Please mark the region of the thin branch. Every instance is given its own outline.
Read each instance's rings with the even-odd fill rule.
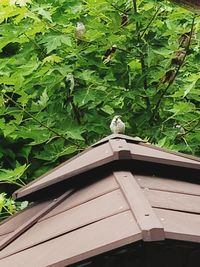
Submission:
[[[178,135],[179,138],[184,136],[191,132],[197,127],[200,122],[200,118],[195,125],[194,125],[189,129],[185,131],[185,132]]]
[[[117,47],[117,50],[119,50],[125,53],[133,55],[132,54],[132,53],[124,49]]]
[[[137,12],[137,5],[136,0],[133,0],[133,4],[134,14],[138,13]]]
[[[109,3],[114,9],[122,13],[124,13],[124,11],[123,11],[114,5],[115,4]]]
[[[143,81],[144,90],[146,91],[148,88],[147,77],[146,72],[146,68],[144,55],[142,51],[142,42],[140,32],[140,25],[137,20],[136,23],[136,31],[138,44],[140,52],[139,51],[140,57],[140,61],[142,74],[144,78]],[[134,14],[136,17],[137,13],[137,5],[136,0],[133,0],[133,8]],[[148,97],[146,96],[145,98],[147,106],[148,107],[150,107],[150,102]]]
[[[75,117],[77,122],[80,126],[81,123],[79,111],[77,107],[73,101],[72,97],[71,99],[70,97],[70,101]]]
[[[61,135],[57,132],[46,125],[42,122],[41,122],[29,112],[25,110],[24,109],[21,105],[18,104],[18,103],[5,93],[3,92],[1,92],[3,95],[15,105],[22,111],[35,121],[41,126],[45,128],[51,132],[53,133],[60,138],[64,139],[65,141],[70,142],[74,144],[74,142],[71,142],[73,141],[67,139],[62,135]]]
[[[32,39],[28,36],[27,35],[25,32],[23,33],[29,41],[33,43],[38,50],[41,51],[42,54],[45,58],[47,55],[43,50],[37,43],[36,41]]]
[[[188,53],[191,42],[191,40],[193,32],[194,26],[195,16],[194,14],[192,21],[191,30],[190,32],[189,39],[186,49],[185,47],[185,52],[186,52],[182,60],[181,64],[179,64],[172,79],[168,84],[161,94],[154,109],[153,113],[150,119],[150,120],[154,119],[157,112],[160,106],[162,100],[164,96],[170,87],[174,82],[178,74],[180,69],[185,61],[185,59]]]
[[[154,20],[159,12],[161,8],[161,7],[160,5],[154,14],[149,22],[146,27],[143,31],[140,36],[140,38],[143,38],[144,35]]]

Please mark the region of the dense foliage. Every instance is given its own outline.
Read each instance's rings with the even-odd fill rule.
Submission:
[[[200,109],[200,74],[199,70],[200,54],[200,18],[189,11],[167,2],[151,0],[53,0],[30,1],[26,0],[0,0],[0,160],[0,180],[2,191],[8,192],[0,194],[0,212],[11,213],[16,209],[16,204],[8,197],[10,192],[35,178],[82,150],[90,144],[109,134],[109,123],[114,114],[120,114],[125,122],[128,135],[140,137],[158,145],[193,154],[200,155]],[[77,22],[83,22],[87,31],[80,37],[75,34]]]

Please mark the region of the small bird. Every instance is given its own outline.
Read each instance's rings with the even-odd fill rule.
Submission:
[[[121,26],[126,26],[127,25],[129,21],[129,17],[127,13],[123,13],[121,16]]]
[[[184,50],[180,50],[176,51],[176,53],[174,57],[174,59],[173,57],[171,63],[177,65],[179,65],[180,66],[183,62],[186,55],[186,51]]]
[[[186,133],[184,128],[179,124],[175,123],[173,127],[174,128],[177,130],[178,134],[176,135],[184,135]]]
[[[103,59],[102,59],[104,64],[108,63],[109,62],[116,51],[117,49],[117,45],[115,44],[113,45],[112,46],[112,47],[106,50],[105,55],[104,53]]]
[[[76,28],[75,31],[75,37],[80,40],[82,40],[84,37],[84,35],[86,31],[85,25],[81,22],[77,22]]]
[[[116,115],[112,120],[110,126],[110,130],[111,128],[112,133],[117,134],[123,134],[125,131],[125,125],[122,120],[121,120],[119,115]]]
[[[176,71],[173,69],[171,69],[167,71],[161,79],[161,83],[163,84],[167,83],[171,83],[174,79],[176,74]]]

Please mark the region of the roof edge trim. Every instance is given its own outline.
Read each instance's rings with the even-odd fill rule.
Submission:
[[[119,171],[113,173],[129,205],[134,217],[135,217],[136,221],[142,232],[143,240],[147,242],[165,240],[165,235],[164,228],[157,216],[153,210],[149,202],[141,190],[141,189],[132,173],[127,171]]]

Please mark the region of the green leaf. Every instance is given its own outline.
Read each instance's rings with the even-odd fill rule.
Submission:
[[[29,139],[33,142],[28,143],[32,146],[37,145],[44,143],[49,140],[50,136],[51,136],[51,132],[50,132],[46,129],[32,126],[26,127],[21,126],[17,131],[17,133],[16,133],[18,138]]]
[[[196,82],[195,81],[190,84],[188,84],[185,88],[183,97],[186,97],[195,86]]]
[[[4,169],[0,169],[0,183],[6,183],[15,184],[19,184],[23,185],[23,184],[20,179],[26,170],[27,170],[28,166],[29,165],[23,164],[25,165],[20,165],[14,169],[12,170]]]
[[[3,95],[0,95],[0,107],[3,106],[4,106],[5,102],[4,97],[3,99]]]
[[[4,193],[0,193],[0,214],[5,204],[5,200],[6,202],[5,198],[6,194]]]
[[[195,108],[193,104],[192,103],[182,102],[178,102],[180,103],[176,103],[173,108],[169,110],[171,112],[175,114],[173,115],[179,115],[194,111],[194,107]]]
[[[40,97],[40,98],[37,103],[37,106],[38,104],[41,108],[45,108],[47,105],[47,103],[49,99],[47,92],[47,89],[45,89]]]
[[[133,60],[128,63],[129,66],[132,71],[133,69],[133,71],[141,69],[141,65],[139,61],[140,60],[135,59],[137,60]]]
[[[48,56],[43,59],[43,64],[45,64],[46,62],[55,63],[53,62],[58,63],[62,61],[62,60],[63,59],[55,54]]]
[[[20,210],[21,210],[25,209],[28,205],[28,201],[25,201],[21,202],[20,206]]]
[[[34,158],[40,159],[41,160],[50,161],[54,161],[58,159],[60,157],[65,155],[69,155],[77,151],[77,147],[74,145],[66,146],[65,148],[63,141],[61,140],[55,140],[57,141],[52,141],[52,142],[45,145],[44,150],[40,152],[35,154]]]
[[[76,128],[72,129],[74,128],[71,129],[66,131],[66,135],[70,138],[75,140],[79,140],[84,141],[84,138],[81,136],[82,132],[80,129]]]
[[[102,108],[101,109],[101,110],[110,115],[114,114],[114,111],[112,107],[108,105],[106,105]]]
[[[69,36],[62,34],[60,35],[49,35],[43,38],[42,41],[39,42],[42,44],[44,44],[47,50],[47,54],[48,54],[59,47],[63,44],[67,45],[68,46],[72,46],[71,39]]]
[[[44,7],[39,6],[41,7],[39,7],[36,9],[33,10],[36,11],[37,11],[39,15],[40,15],[49,21],[52,22],[51,13],[43,8]]]

